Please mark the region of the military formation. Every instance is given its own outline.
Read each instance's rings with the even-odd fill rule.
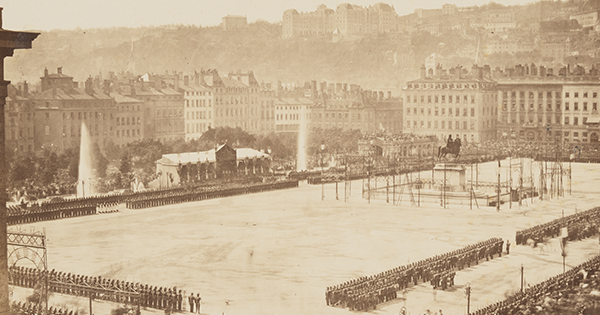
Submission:
[[[520,292],[506,299],[490,305],[471,313],[473,315],[498,315],[521,314],[535,314],[540,310],[539,306],[544,304],[547,298],[553,296],[568,296],[572,293],[573,289],[582,285],[586,274],[594,274],[600,270],[600,256],[596,256],[588,261],[565,272],[526,289],[524,292]],[[579,314],[589,314],[585,312],[579,312]]]
[[[97,213],[101,213],[99,214],[106,213],[112,213],[117,212],[119,211],[118,204],[119,206],[118,202],[102,202],[97,205]]]
[[[585,239],[597,234],[597,227],[600,223],[600,207],[596,207],[591,209],[564,217],[523,230],[516,232],[516,245],[524,245],[528,244],[528,239],[536,243],[541,243],[547,238],[552,238],[560,236],[561,232],[561,228],[567,227],[568,233],[567,239],[570,241]]]
[[[172,190],[156,191],[139,195],[131,196],[126,202],[127,209],[141,209],[188,202],[232,196],[289,188],[298,187],[298,181],[281,181],[276,183],[246,185],[242,187],[225,188],[221,187],[200,187]]]
[[[34,315],[41,314],[41,306],[39,303],[25,302],[13,302],[10,309],[11,314],[18,315]],[[47,314],[50,315],[78,315],[77,311],[68,310],[60,308],[50,307]]]
[[[402,291],[412,285],[416,285],[422,282],[430,281],[434,288],[446,289],[454,284],[455,270],[461,270],[477,264],[484,259],[489,260],[502,255],[504,241],[499,238],[492,238],[445,254],[432,257],[407,265],[400,266],[371,276],[365,276],[326,288],[326,302],[328,306],[346,307],[351,310],[362,311],[368,311],[376,308],[377,304],[397,298],[397,291]]]
[[[44,279],[48,279],[48,288],[50,292],[70,295],[92,297],[96,299],[109,301],[152,308],[179,311],[183,310],[183,292],[175,287],[171,288],[152,286],[145,284],[127,282],[122,280],[108,279],[99,276],[95,277],[52,271],[40,270],[33,268],[28,268],[17,266],[9,267],[11,283],[14,285],[29,288],[34,288],[40,285]]]
[[[95,205],[88,205],[84,203],[80,204],[74,204],[70,203],[60,207],[48,207],[43,204],[41,205],[26,206],[20,205],[12,205],[7,207],[7,224],[10,225],[32,223],[40,221],[52,220],[97,214],[97,209]]]

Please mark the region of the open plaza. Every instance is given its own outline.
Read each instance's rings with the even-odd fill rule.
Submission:
[[[435,289],[428,283],[421,283],[397,294],[399,298],[377,305],[376,314],[398,314],[403,306],[412,314],[443,310],[443,314],[466,314],[465,285],[471,285],[470,311],[474,311],[520,290],[522,265],[524,286],[533,285],[564,271],[558,238],[535,247],[515,245],[515,232],[536,225],[597,206],[594,183],[600,179],[600,165],[572,163],[572,184],[564,177],[564,196],[529,199],[521,205],[504,203],[499,209],[481,205],[472,209],[450,199],[445,209],[435,202],[422,202],[420,207],[411,204],[405,195],[400,203],[386,202],[385,196],[374,196],[369,202],[361,196],[365,180],[353,181],[347,202],[344,181],[338,183],[338,200],[335,184],[309,185],[302,183],[296,188],[134,210],[121,206],[118,212],[12,226],[13,231],[46,230],[49,269],[60,271],[183,289],[185,303],[190,293],[202,295],[202,314],[345,314],[352,312],[346,308],[326,306],[325,288],[362,276],[366,276],[457,249],[494,237],[510,240],[512,244],[509,254],[456,272],[455,285],[445,290]],[[566,270],[599,253],[598,240],[594,238],[569,243],[567,247]],[[48,304],[78,310],[80,315],[89,312],[89,300],[53,293]],[[480,164],[479,180],[491,182],[496,178],[497,161]],[[107,314],[119,304],[94,302],[94,314]],[[32,291],[11,286],[14,301],[24,299]],[[142,310],[142,314],[163,312],[149,308]],[[533,172],[539,173],[535,162]]]

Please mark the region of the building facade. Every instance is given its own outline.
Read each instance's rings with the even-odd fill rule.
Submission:
[[[460,138],[465,142],[479,142],[496,139],[497,103],[497,83],[490,79],[490,68],[473,66],[471,73],[467,73],[458,67],[451,69],[447,72],[440,68],[435,77],[427,76],[423,65],[420,79],[407,82],[402,91],[404,103],[404,132],[420,135],[433,135],[441,139],[445,139],[452,135],[454,139]]]
[[[86,80],[83,88],[78,88],[72,77],[62,74],[62,68],[58,68],[57,73],[50,75],[46,69],[41,79],[42,83],[42,91],[31,98],[35,106],[35,120],[34,145],[35,149],[52,147],[61,152],[69,148],[79,146],[81,137],[81,127],[85,124],[91,137],[91,141],[96,143],[101,147],[105,146],[114,136],[116,106],[114,100],[100,89],[94,87],[91,77]]]
[[[588,71],[579,66],[572,68],[568,66],[554,71],[543,66],[527,65],[518,65],[493,74],[499,88],[498,96],[500,112],[498,130],[499,136],[505,139],[525,140],[534,142],[557,143],[597,143],[600,132],[599,126],[600,118],[598,112],[599,94],[600,90],[599,71],[593,68]]]
[[[7,152],[31,152],[34,150],[35,110],[34,104],[29,97],[28,86],[27,81],[20,85],[18,89],[13,85],[8,85],[8,96],[6,99],[6,104],[4,109],[5,127],[5,144]]]
[[[331,34],[337,31],[341,36],[348,35],[358,35],[395,32],[399,30],[398,23],[398,16],[393,6],[383,3],[378,3],[372,6],[367,7],[363,7],[346,3],[338,5],[335,11],[326,7],[325,5],[319,5],[316,11],[300,13],[294,9],[286,10],[283,15],[283,38],[288,38],[296,36],[311,35],[320,35]]]
[[[116,108],[115,117],[115,129],[113,141],[116,145],[121,146],[137,141],[147,138],[145,136],[143,127],[145,124],[143,112],[145,103],[137,99],[116,94],[112,94],[111,96],[115,101]]]

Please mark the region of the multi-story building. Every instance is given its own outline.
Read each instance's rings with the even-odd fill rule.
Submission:
[[[42,80],[42,92],[31,97],[36,109],[35,117],[34,142],[34,148],[51,147],[59,151],[72,147],[77,147],[80,143],[82,125],[85,124],[91,137],[91,141],[96,143],[102,147],[110,141],[114,135],[114,118],[116,109],[114,100],[100,89],[94,87],[91,77],[86,80],[83,88],[78,88],[72,77],[63,74],[61,66],[55,74],[49,74],[46,68]]]
[[[512,9],[502,9],[500,10],[490,10],[486,11],[481,14],[481,22],[472,24],[475,26],[480,26],[491,33],[496,34],[506,32],[511,29],[515,29],[517,25],[516,23],[515,14]]]
[[[392,97],[389,91],[386,98],[384,91],[379,91],[361,90],[358,85],[353,85],[341,84],[332,84],[325,90],[325,84],[321,85],[321,93],[311,111],[311,126],[315,128],[329,129],[334,128],[339,128],[345,130],[359,130],[363,132],[377,132],[398,133],[402,131],[402,102],[398,99]]]
[[[421,69],[420,79],[407,82],[402,91],[404,103],[404,132],[420,135],[434,135],[441,139],[446,139],[450,135],[463,141],[478,142],[490,140],[496,138],[497,96],[497,90],[496,83],[490,79],[490,70],[488,66],[484,67],[473,66],[471,73],[465,73],[459,66],[446,72],[440,69],[435,76],[427,76],[424,65]]]
[[[458,9],[456,5],[452,4],[445,4],[443,5],[442,6],[442,14],[445,15],[453,15],[457,13]]]
[[[334,25],[332,24],[333,20],[329,19],[330,15],[334,14],[334,10],[328,8],[322,4],[318,6],[316,11],[310,12],[305,12],[299,13],[296,9],[291,9],[284,11],[283,18],[282,34],[283,38],[288,38],[296,36],[311,35],[324,35],[333,32]]]
[[[114,99],[116,107],[115,118],[114,135],[113,142],[118,146],[122,146],[140,140],[145,139],[144,128],[145,123],[144,118],[144,102],[136,99],[118,94],[111,94],[110,96]]]
[[[600,4],[598,1],[585,1],[577,10],[577,12],[570,15],[569,20],[577,20],[581,27],[593,27],[597,25],[599,20]]]
[[[310,124],[311,109],[314,105],[313,101],[304,97],[280,97],[274,101],[275,109],[275,132],[300,132],[302,123],[307,129]]]
[[[260,131],[261,105],[259,101],[260,95],[260,86],[256,80],[252,71],[245,73],[238,71],[235,73],[231,73],[226,77],[220,76],[216,70],[203,71],[200,73],[201,79],[201,83],[210,88],[214,96],[214,108],[213,119],[215,127],[224,127],[241,128],[250,133],[255,133]]]
[[[34,150],[34,122],[35,110],[34,105],[29,97],[28,86],[28,82],[23,82],[18,89],[13,85],[8,85],[8,96],[6,99],[6,104],[4,109],[5,113],[5,143],[7,151],[18,152],[30,152]]]
[[[214,100],[213,93],[209,88],[200,84],[200,74],[196,72],[193,76],[193,82],[190,82],[190,76],[183,76],[183,84],[179,84],[179,78],[177,74],[176,79],[175,88],[183,93],[185,104],[184,116],[185,122],[185,137],[186,141],[200,138],[204,132],[213,127],[213,104]]]
[[[167,85],[162,76],[156,75],[145,74],[133,82],[129,82],[121,84],[117,87],[117,93],[129,97],[143,101],[143,107],[140,108],[143,115],[142,121],[144,122],[143,129],[139,132],[147,139],[157,140],[162,142],[180,139],[185,139],[184,100],[182,93]]]
[[[232,15],[228,15],[222,18],[222,23],[223,29],[227,31],[230,30],[235,30],[248,28],[247,20],[246,16]]]
[[[345,3],[339,5],[335,11],[329,9],[324,5],[318,6],[316,11],[300,13],[294,9],[286,10],[283,15],[283,38],[305,35],[318,35],[331,34],[335,31],[341,35],[362,35],[372,33],[388,33],[398,31],[398,16],[393,6],[383,3],[378,3],[372,6],[364,7]]]
[[[600,134],[598,107],[600,86],[600,72],[594,67],[587,72],[581,67],[564,67],[556,71],[541,66],[529,65],[518,65],[493,74],[498,83],[498,96],[500,112],[499,117],[498,133],[505,138],[541,142],[565,143],[572,142],[597,142]]]
[[[536,48],[536,44],[530,40],[520,39],[508,39],[496,38],[487,41],[483,49],[485,54],[506,53],[514,55],[516,53],[529,53],[533,52]]]
[[[260,109],[259,133],[265,133],[274,132],[276,128],[276,118],[275,113],[276,109],[275,100],[277,99],[275,91],[271,87],[271,83],[261,84],[260,97],[259,95]]]

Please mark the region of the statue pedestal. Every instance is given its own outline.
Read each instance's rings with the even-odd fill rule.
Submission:
[[[465,172],[465,166],[460,164],[454,163],[439,163],[434,166],[433,172],[433,177],[434,189],[443,190],[445,186],[445,187],[446,191],[461,192],[467,191],[466,185]],[[445,185],[444,184],[444,178],[445,180]]]

